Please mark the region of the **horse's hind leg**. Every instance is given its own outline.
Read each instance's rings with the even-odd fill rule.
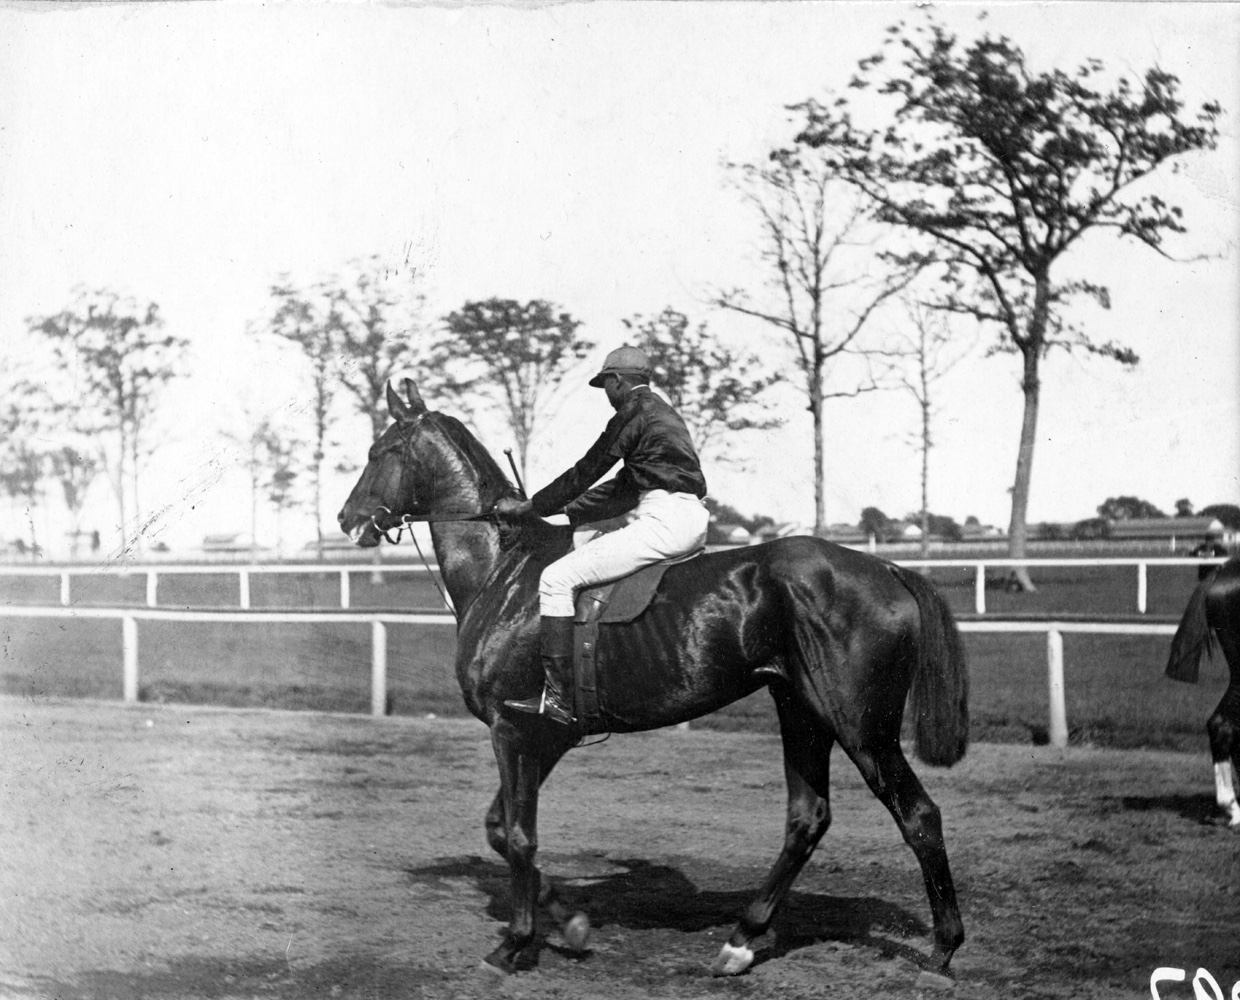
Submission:
[[[1233,631],[1240,633],[1240,628],[1229,622],[1228,626],[1218,629],[1216,633],[1230,669],[1231,680],[1219,704],[1208,720],[1206,726],[1209,738],[1216,785],[1216,802],[1227,815],[1228,825],[1233,829],[1240,830],[1240,809],[1233,780],[1233,767],[1240,773],[1240,635],[1232,635]]]
[[[782,849],[760,892],[750,903],[711,967],[714,975],[736,975],[746,970],[754,960],[753,942],[766,932],[777,909],[830,824],[831,816],[827,797],[829,786],[829,762],[833,741],[820,724],[812,723],[792,701],[785,689],[773,690],[781,725],[788,796],[785,841]]]
[[[873,792],[892,814],[905,840],[913,851],[921,867],[933,918],[935,943],[932,960],[938,971],[945,973],[952,956],[964,939],[964,931],[943,838],[940,811],[927,794],[906,760],[897,741],[878,749],[846,748]]]

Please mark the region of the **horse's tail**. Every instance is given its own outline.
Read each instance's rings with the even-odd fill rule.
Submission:
[[[1207,620],[1207,595],[1218,574],[1216,570],[1199,583],[1192,594],[1173,639],[1165,672],[1166,676],[1172,679],[1189,683],[1196,683],[1198,679],[1199,663],[1203,653],[1213,654],[1216,647],[1216,640]]]
[[[968,743],[968,670],[963,644],[952,613],[939,593],[918,573],[893,565],[893,572],[916,599],[920,621],[920,632],[917,645],[918,658],[911,683],[911,705],[914,716],[915,752],[921,760],[931,765],[948,767],[959,761],[965,754]]]

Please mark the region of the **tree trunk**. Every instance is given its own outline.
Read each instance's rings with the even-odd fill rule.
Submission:
[[[251,511],[251,562],[257,561],[257,517],[259,484],[256,472],[251,471],[251,481],[250,485],[251,493],[250,501]]]
[[[922,416],[921,479],[921,540],[920,551],[922,559],[928,559],[930,546],[929,541],[928,468],[928,459],[930,447],[930,408],[924,369],[922,381],[923,395],[921,400]]]
[[[321,520],[321,476],[323,455],[320,451],[315,458],[315,464],[313,494],[314,520],[315,521],[316,557],[321,561],[324,557],[323,538]]]
[[[127,436],[123,427],[120,430],[120,445],[113,484],[115,489],[119,512],[119,526],[121,538],[121,551],[125,552],[128,548],[128,529],[126,521],[125,484],[125,461],[128,448]]]
[[[141,555],[144,550],[144,536],[141,521],[138,483],[139,485],[139,472],[138,468],[139,454],[139,439],[137,426],[131,434],[131,465],[130,469],[131,477],[132,499],[133,516],[135,529],[134,542],[135,553]]]
[[[822,538],[826,532],[823,424],[823,403],[820,370],[816,370],[811,377],[809,386],[810,400],[810,408],[813,424],[814,456],[814,484],[815,512],[814,535]]]
[[[1021,346],[1023,361],[1023,376],[1021,386],[1024,397],[1024,404],[1015,478],[1012,490],[1012,503],[1009,527],[1009,557],[1015,559],[1025,558],[1027,554],[1027,513],[1040,394],[1039,367],[1048,312],[1049,278],[1037,278],[1033,314],[1030,319],[1027,338]],[[1026,567],[1015,567],[1009,579],[1015,588],[1028,592],[1036,590]]]

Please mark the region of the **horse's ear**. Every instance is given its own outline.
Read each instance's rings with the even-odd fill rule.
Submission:
[[[406,378],[401,381],[412,412],[417,413],[425,411],[427,407],[414,383],[411,379]]]
[[[409,419],[413,416],[426,410],[426,406],[412,380],[408,378],[390,379],[387,385],[386,395],[390,414],[398,422]],[[398,383],[401,391],[396,390],[393,383]]]
[[[386,390],[386,395],[389,412],[394,421],[400,422],[409,418],[409,407],[396,391],[389,380]]]

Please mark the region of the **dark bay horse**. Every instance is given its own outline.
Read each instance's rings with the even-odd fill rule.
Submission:
[[[1203,578],[1191,596],[1173,640],[1166,670],[1167,676],[1177,680],[1197,682],[1199,662],[1204,652],[1212,653],[1217,644],[1221,648],[1229,668],[1229,682],[1222,699],[1206,723],[1214,769],[1217,804],[1227,815],[1229,826],[1240,833],[1240,810],[1233,780],[1233,767],[1240,773],[1240,556],[1235,556]]]
[[[596,658],[604,732],[632,732],[670,726],[708,713],[766,686],[775,701],[781,730],[788,795],[785,841],[773,868],[711,967],[716,974],[740,974],[754,961],[753,942],[767,930],[778,906],[829,825],[829,760],[838,742],[891,814],[921,865],[935,927],[929,970],[943,973],[964,935],[941,828],[940,812],[913,773],[898,742],[910,688],[917,754],[932,765],[949,766],[963,757],[967,743],[967,671],[958,632],[946,604],[922,577],[879,559],[812,538],[797,537],[700,557],[668,568],[653,604],[634,623],[601,625]],[[588,733],[583,726],[558,726],[537,715],[505,714],[504,699],[524,697],[542,683],[538,651],[538,578],[543,567],[569,550],[572,532],[531,515],[506,524],[488,516],[498,498],[515,493],[498,465],[457,419],[428,410],[410,379],[398,391],[389,384],[387,398],[393,421],[370,449],[367,464],[338,517],[341,527],[358,546],[376,546],[388,531],[414,520],[428,521],[440,570],[458,616],[456,672],[467,706],[490,730],[502,784],[484,820],[488,842],[511,866],[512,918],[502,941],[485,962],[508,973],[532,967],[538,956],[536,913],[541,894],[572,948],[581,949],[589,925],[583,914],[570,914],[535,866],[539,787],[562,756]]]

